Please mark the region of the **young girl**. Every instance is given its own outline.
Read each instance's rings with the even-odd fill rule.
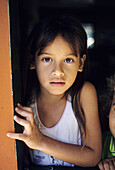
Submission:
[[[102,98],[104,97],[106,100],[107,101],[103,103],[108,106],[109,106],[110,104],[112,105],[108,108],[110,109],[109,112],[109,127],[110,129],[103,134],[103,147],[102,156],[102,160],[98,165],[100,169],[101,170],[114,170],[115,168],[115,74],[113,75],[108,78],[107,77],[107,82],[108,88],[106,88],[106,92],[101,97]],[[105,105],[105,108],[104,106],[103,110],[105,114],[107,110],[108,110]],[[105,109],[106,107],[106,111]],[[109,102],[109,105],[108,104]]]
[[[31,104],[28,108],[18,104],[15,110],[20,115],[24,117],[25,119],[14,116],[14,120],[19,124],[23,126],[24,130],[22,134],[16,133],[7,133],[8,137],[24,141],[30,149],[31,160],[35,165],[39,165],[71,166],[77,165],[85,167],[97,165],[101,157],[101,132],[98,114],[97,94],[94,87],[91,83],[83,81],[83,69],[86,58],[87,48],[87,36],[81,24],[74,18],[66,16],[60,16],[48,19],[47,19],[40,22],[35,28],[31,35],[31,39],[29,45],[28,52],[30,67],[30,69],[35,69],[37,77],[36,86],[36,92],[34,87],[34,93],[32,96]],[[29,81],[32,85],[33,82]]]

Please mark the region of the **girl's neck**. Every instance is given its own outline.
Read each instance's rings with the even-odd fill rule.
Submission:
[[[40,93],[40,96],[39,94],[37,98],[39,102],[50,104],[54,104],[60,102],[60,101],[65,99],[66,101],[67,95],[63,94],[59,95],[54,95],[50,94]]]

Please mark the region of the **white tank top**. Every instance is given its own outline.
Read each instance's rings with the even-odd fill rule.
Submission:
[[[45,135],[52,138],[62,142],[79,145],[81,145],[81,137],[79,128],[77,120],[72,109],[71,101],[67,100],[65,108],[63,113],[60,119],[56,125],[50,128],[45,127],[40,120],[37,110],[37,105],[35,102],[34,106],[30,106],[33,108],[34,116],[36,122],[41,132]],[[43,152],[38,150],[34,150],[30,149],[30,153],[32,162],[35,164],[43,166],[51,165],[60,166],[74,166],[74,165],[60,160],[49,155]]]

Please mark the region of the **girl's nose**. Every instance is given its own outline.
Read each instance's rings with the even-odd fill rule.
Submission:
[[[52,74],[53,75],[58,77],[63,76],[64,76],[64,73],[59,71],[53,71]]]
[[[61,66],[61,64],[54,64],[53,70],[52,71],[52,75],[57,76],[57,77],[64,76],[64,74],[63,70]]]

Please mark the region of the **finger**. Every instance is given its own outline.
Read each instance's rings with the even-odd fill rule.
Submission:
[[[102,163],[101,161],[98,165],[98,166],[100,170],[104,170],[104,168]]]
[[[104,161],[103,164],[105,170],[110,170],[109,165],[110,164],[106,161]]]
[[[20,104],[18,102],[17,106],[19,106],[15,108],[15,111],[22,116],[28,118],[30,121],[33,117],[33,111],[31,107],[24,107]]]
[[[17,107],[16,106],[15,110],[18,114],[26,118],[28,118],[28,120],[34,119],[33,118],[33,113],[31,108],[31,112],[29,112],[21,108]]]
[[[16,107],[15,109],[17,113],[23,117],[25,117],[27,121],[28,119],[29,123],[30,121],[32,125],[34,123],[34,119],[33,112],[31,112],[25,111]]]
[[[115,166],[115,157],[112,158],[113,164],[114,168]]]
[[[27,118],[29,113],[28,112],[23,110],[20,108],[16,107],[15,110],[18,114],[26,118],[26,116]]]
[[[29,128],[30,124],[30,122],[24,119],[20,118],[19,117],[15,115],[14,118],[15,121],[22,126],[26,127],[24,128]]]
[[[34,116],[33,116],[33,111],[32,111],[32,108],[30,107],[27,108],[27,107],[23,107],[21,106],[21,107],[17,107],[15,108],[16,111],[20,115],[26,118],[26,119],[31,122],[32,125],[34,123]],[[26,108],[26,109],[25,109]]]
[[[21,109],[25,111],[32,112],[32,108],[30,107],[26,107],[22,106],[19,102],[17,105],[19,109]]]
[[[110,170],[114,170],[114,165],[112,160],[109,161]]]
[[[21,133],[7,133],[7,136],[10,138],[19,140],[24,141],[26,139],[26,135]]]

